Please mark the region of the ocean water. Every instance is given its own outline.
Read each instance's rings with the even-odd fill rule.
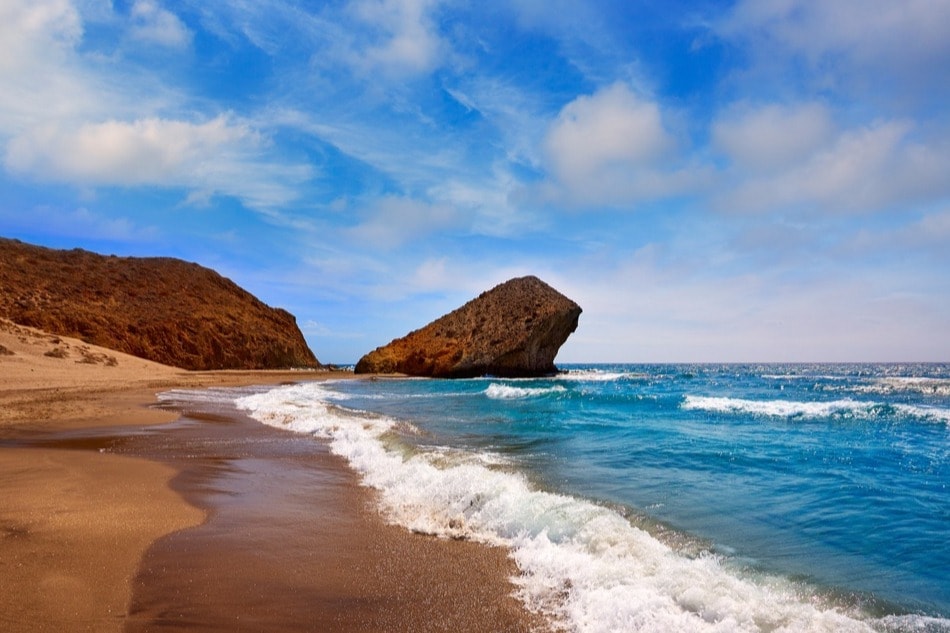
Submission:
[[[525,604],[567,631],[950,631],[950,365],[567,365],[556,378],[515,380],[492,378],[464,380],[380,379],[309,383],[231,394],[239,407],[261,422],[300,434],[300,441],[325,440],[359,472],[363,482],[379,491],[380,511],[392,521],[419,532],[505,545],[520,569],[516,591]]]

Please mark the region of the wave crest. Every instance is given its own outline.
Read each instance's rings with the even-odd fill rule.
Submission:
[[[950,380],[938,378],[910,377],[892,377],[881,379],[869,385],[855,387],[856,391],[868,393],[890,394],[897,393],[914,393],[929,396],[945,397],[950,395]]]
[[[562,393],[568,391],[565,387],[560,385],[556,385],[545,387],[523,387],[510,385],[499,383],[491,383],[486,389],[484,393],[488,398],[505,400],[510,399],[519,399],[543,396],[556,393]]]
[[[845,399],[825,402],[804,402],[781,400],[753,400],[724,397],[714,397],[687,395],[681,405],[683,410],[701,410],[722,413],[748,414],[775,417],[812,419],[832,417],[859,419],[872,419],[895,415],[925,421],[936,421],[950,424],[950,410],[938,408],[897,404],[886,404]]]

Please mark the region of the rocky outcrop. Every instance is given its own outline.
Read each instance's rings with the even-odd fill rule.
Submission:
[[[490,375],[505,377],[529,377],[556,373],[554,359],[560,347],[577,327],[581,307],[536,277],[529,276],[510,280],[482,294],[460,308],[413,332],[365,355],[356,366],[355,373],[401,373],[416,376],[457,378]]]
[[[270,308],[234,283],[209,269],[176,259],[104,256],[78,249],[68,251],[48,249],[0,237],[0,316],[18,323],[184,369],[266,369],[321,366],[305,342],[293,316],[282,309]]]

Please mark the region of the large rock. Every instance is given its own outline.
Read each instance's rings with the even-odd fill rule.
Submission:
[[[460,378],[487,375],[510,377],[529,377],[556,373],[554,359],[560,347],[577,327],[581,307],[536,277],[529,276],[510,280],[482,294],[462,307],[411,333],[365,355],[356,366],[356,373],[401,373],[416,376]]]
[[[15,322],[173,366],[194,370],[219,369],[263,369],[320,366],[289,312],[269,307],[215,271],[172,258],[141,258],[104,256],[77,249],[68,251],[48,249],[0,237],[0,315]]]

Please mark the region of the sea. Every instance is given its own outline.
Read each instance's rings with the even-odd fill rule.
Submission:
[[[505,546],[517,565],[516,593],[528,609],[544,615],[558,630],[584,632],[817,631],[950,632],[950,364],[862,364],[592,365],[566,364],[556,376],[533,379],[482,378],[462,380],[391,378],[313,382],[229,392],[236,406],[263,423],[298,434],[301,441],[324,441],[356,470],[364,484],[378,491],[380,510],[386,519],[415,532]]]

